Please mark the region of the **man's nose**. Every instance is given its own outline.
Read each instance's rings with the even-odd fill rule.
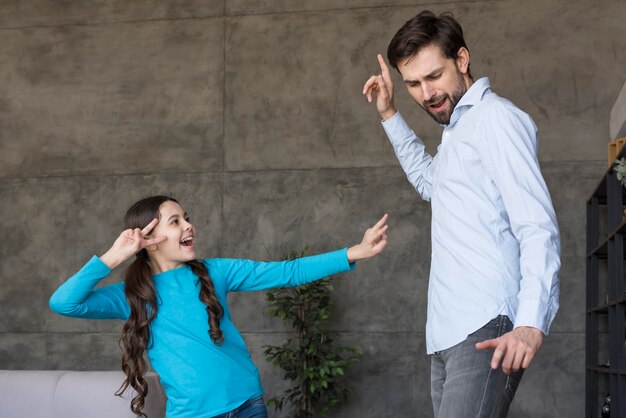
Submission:
[[[429,100],[434,96],[435,90],[436,89],[433,89],[429,83],[423,81],[422,85],[422,89],[423,93],[424,101],[428,101]]]

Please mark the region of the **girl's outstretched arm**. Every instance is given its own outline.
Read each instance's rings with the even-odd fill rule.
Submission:
[[[248,291],[263,290],[278,287],[289,287],[302,285],[338,273],[352,270],[355,266],[355,261],[375,256],[383,250],[387,243],[387,237],[386,233],[388,229],[386,222],[388,217],[386,213],[374,226],[366,231],[361,243],[352,247],[318,255],[303,257],[291,261],[275,262],[260,262],[249,260],[225,259],[213,259],[205,260],[212,278],[217,282],[226,282],[226,291]]]
[[[130,309],[126,300],[124,290],[124,283],[118,283],[94,289],[111,271],[97,256],[93,256],[79,271],[67,280],[54,292],[49,301],[49,305],[52,311],[64,316],[89,319],[126,319],[130,313]]]
[[[384,249],[387,244],[387,237],[386,233],[388,229],[386,222],[388,218],[388,214],[385,214],[373,227],[366,230],[362,242],[359,244],[349,248],[347,254],[349,263],[368,258],[378,255]]]

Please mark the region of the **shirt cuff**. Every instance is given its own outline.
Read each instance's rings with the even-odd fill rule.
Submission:
[[[386,134],[392,143],[400,143],[404,142],[408,138],[412,138],[416,136],[413,131],[399,112],[398,112],[393,116],[386,120],[381,122]]]
[[[97,256],[95,254],[85,265],[82,270],[89,267],[89,270],[98,274],[102,274],[102,277],[104,277],[111,273],[112,270]]]
[[[543,303],[530,303],[520,304],[515,319],[514,328],[516,328],[524,326],[536,328],[542,331],[543,335],[548,335],[549,327],[554,315]]]

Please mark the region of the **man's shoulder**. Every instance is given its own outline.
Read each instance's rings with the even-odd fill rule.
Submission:
[[[511,101],[492,92],[489,92],[484,95],[482,99],[475,107],[476,116],[479,120],[487,118],[493,121],[500,119],[508,119],[512,118],[519,119],[533,123],[531,116],[522,110]]]
[[[491,111],[514,112],[521,112],[521,110],[512,102],[508,99],[500,96],[495,93],[491,92],[486,92],[482,99],[476,106],[479,110],[484,111]]]

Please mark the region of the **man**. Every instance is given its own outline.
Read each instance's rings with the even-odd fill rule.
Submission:
[[[470,56],[461,27],[451,14],[436,15],[424,10],[405,24],[392,39],[388,48],[388,63],[400,73],[410,95],[435,121],[444,127],[442,141],[434,158],[427,154],[423,144],[396,110],[393,99],[393,85],[386,62],[378,55],[381,74],[372,76],[365,84],[363,92],[371,103],[374,94],[384,129],[409,180],[424,200],[432,202],[432,252],[426,332],[427,351],[431,356],[431,394],[436,418],[505,417],[524,370],[530,366],[558,309],[560,254],[559,232],[551,200],[537,161],[536,126],[528,115],[492,91],[487,77],[474,81],[470,71]]]

